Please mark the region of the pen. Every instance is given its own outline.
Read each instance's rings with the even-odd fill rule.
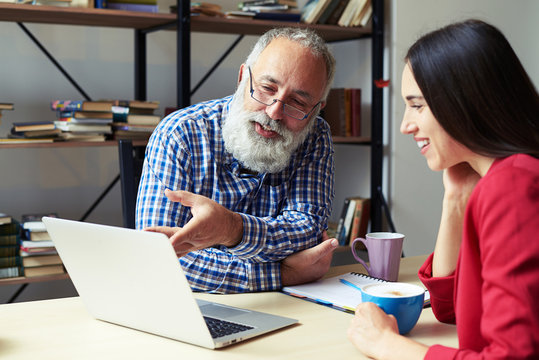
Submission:
[[[354,284],[344,279],[340,279],[340,280],[342,283],[355,289],[361,291],[361,288]]]

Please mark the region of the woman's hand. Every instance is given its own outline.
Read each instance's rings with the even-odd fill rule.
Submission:
[[[388,315],[376,305],[374,303],[366,302],[358,305],[351,323],[348,330],[348,338],[362,353],[371,358],[378,359],[396,359],[400,360],[417,359],[423,359],[428,349],[425,345],[416,342],[399,334],[397,322],[394,316]]]
[[[455,201],[459,201],[461,206],[466,206],[468,199],[480,178],[480,175],[467,163],[461,163],[444,170],[443,177],[443,183],[445,191],[444,200]]]
[[[365,302],[358,305],[356,309],[354,318],[352,320],[347,333],[349,339],[361,352],[370,357],[378,359],[383,358],[385,353],[389,348],[393,347],[391,338],[398,336],[398,329],[397,322],[394,316],[388,315],[376,305],[370,302]]]
[[[436,277],[448,276],[455,270],[462,239],[463,225],[464,216],[467,203],[470,196],[477,183],[480,179],[480,175],[467,163],[461,163],[444,170],[443,183],[445,190],[442,206],[442,213],[439,230],[434,253],[432,271],[432,275]]]

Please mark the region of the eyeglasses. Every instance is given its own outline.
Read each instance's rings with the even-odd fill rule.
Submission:
[[[251,98],[260,103],[266,106],[271,106],[277,102],[281,102],[283,106],[283,112],[287,115],[293,118],[301,121],[306,119],[313,111],[317,106],[321,104],[321,100],[316,104],[307,112],[301,109],[299,109],[291,105],[287,104],[282,101],[278,99],[272,98],[272,94],[269,93],[263,89],[259,88],[253,88],[253,84],[252,73],[249,65],[248,70],[249,70],[250,84],[250,94]]]

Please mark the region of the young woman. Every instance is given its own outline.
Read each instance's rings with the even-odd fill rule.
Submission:
[[[436,345],[427,347],[398,334],[395,320],[371,303],[360,304],[348,332],[349,339],[365,354],[376,359],[539,359],[539,98],[538,93],[504,35],[493,26],[478,20],[469,20],[448,26],[423,36],[408,51],[402,78],[402,93],[406,106],[400,132],[413,136],[432,171],[443,170],[444,195],[441,222],[434,252],[420,269],[419,276],[430,292],[432,309],[438,321],[456,323],[459,342],[459,349]]]

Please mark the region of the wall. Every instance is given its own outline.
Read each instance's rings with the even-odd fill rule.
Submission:
[[[535,0],[519,0],[510,2],[503,0],[455,0],[451,1],[415,0],[400,1],[391,0],[389,17],[391,22],[388,41],[391,51],[391,66],[389,75],[392,83],[389,96],[389,115],[390,173],[390,196],[392,213],[397,230],[406,235],[404,250],[406,255],[424,254],[433,251],[440,217],[443,188],[441,182],[441,172],[431,172],[411,136],[404,136],[398,131],[404,111],[404,104],[400,94],[401,74],[404,63],[403,58],[408,48],[420,35],[452,22],[474,17],[490,22],[499,28],[506,35],[537,88],[539,81],[539,52],[537,46],[539,3]]]
[[[18,218],[25,213],[56,211],[61,217],[79,220],[119,172],[116,147],[87,147],[83,148],[33,148],[1,149],[0,154],[0,211],[9,213]],[[79,84],[92,99],[111,98],[132,99],[134,95],[133,80],[133,30],[60,25],[24,24]],[[47,120],[55,120],[55,114],[50,109],[50,101],[56,99],[84,99],[15,23],[0,22],[0,47],[3,51],[0,69],[0,102],[15,102],[15,111],[4,111],[0,126],[0,136],[6,136],[13,122]],[[175,31],[162,31],[148,35],[148,99],[161,101],[160,114],[166,106],[176,106],[176,62]],[[361,87],[364,91],[362,116],[370,119],[370,40],[339,42],[331,45],[339,66],[334,85],[341,87]],[[340,210],[345,195],[369,195],[369,170],[370,154],[367,146],[336,145],[336,177],[341,180],[336,190],[335,207]],[[256,40],[254,36],[246,36],[217,70],[192,98],[193,103],[232,94],[235,89],[239,67]],[[192,70],[191,81],[193,87],[235,39],[237,35],[193,33],[191,38]],[[120,187],[117,183],[86,220],[92,222],[121,226]],[[20,300],[37,299],[52,296],[68,296],[75,291],[67,285],[58,284],[48,285],[32,284],[21,295]],[[17,287],[0,287],[0,303],[10,297]],[[225,9],[232,9],[237,1],[221,1]],[[167,11],[167,2],[159,0],[160,10]]]

